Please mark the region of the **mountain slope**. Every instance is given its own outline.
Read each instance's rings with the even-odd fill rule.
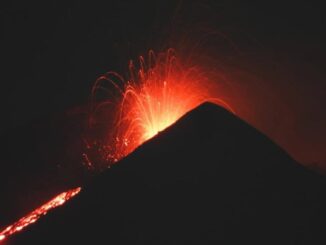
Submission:
[[[214,244],[325,244],[325,178],[305,168],[293,160],[280,148],[258,131],[224,109],[206,102],[186,115],[173,125],[138,148],[134,152],[97,178],[74,199],[65,205],[50,213],[36,224],[9,240],[7,244],[69,244],[73,243],[96,244]]]

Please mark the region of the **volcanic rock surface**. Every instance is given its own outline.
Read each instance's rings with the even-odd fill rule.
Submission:
[[[5,241],[5,244],[121,244],[157,245],[206,244],[232,244],[283,245],[296,244],[326,244],[325,210],[326,206],[325,189],[326,191],[325,177],[305,168],[293,160],[288,154],[260,132],[224,109],[213,104],[205,103],[187,114],[174,124],[141,146],[127,157],[99,176],[90,184],[84,187],[81,193],[65,205],[52,211],[38,222],[20,233]]]

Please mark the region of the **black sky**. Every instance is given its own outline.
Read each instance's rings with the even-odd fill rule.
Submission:
[[[240,53],[229,55],[220,44],[214,54],[220,53],[220,60],[224,63],[227,76],[235,83],[229,95],[231,103],[242,117],[269,135],[291,153],[294,157],[302,162],[326,162],[325,148],[326,144],[326,123],[325,106],[326,102],[325,31],[325,15],[321,4],[317,1],[261,1],[246,3],[242,1],[128,1],[66,1],[60,3],[56,1],[18,1],[2,3],[0,9],[0,33],[1,92],[0,107],[2,114],[0,133],[30,123],[34,119],[77,106],[86,104],[93,81],[101,74],[109,70],[125,71],[128,59],[134,58],[150,49],[163,50],[170,45],[171,39],[176,40],[185,33],[191,32],[194,27],[205,27],[224,33],[239,47]]]

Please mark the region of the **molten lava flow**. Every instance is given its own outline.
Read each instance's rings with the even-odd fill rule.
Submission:
[[[98,139],[92,144],[96,146],[96,154],[101,156],[110,165],[127,155],[144,142],[174,123],[186,113],[205,101],[209,101],[222,106],[234,113],[233,109],[216,93],[216,81],[212,83],[206,73],[197,66],[181,63],[177,58],[173,49],[170,49],[166,52],[155,55],[153,51],[149,52],[148,61],[141,56],[138,69],[131,60],[129,67],[129,78],[126,82],[122,76],[114,72],[109,72],[101,77],[96,81],[92,91],[90,126],[93,127],[109,115],[109,119],[103,121],[109,127],[104,142],[98,147]],[[81,188],[77,188],[62,193],[0,232],[0,241],[17,232],[36,221],[50,210],[64,204],[68,200],[80,192]],[[89,155],[84,152],[83,156],[86,164],[89,168],[93,167]],[[87,149],[92,149],[88,141],[86,141]],[[106,114],[103,118],[103,112],[111,112]]]
[[[224,101],[218,97],[218,93],[216,93],[216,80],[213,84],[206,74],[198,66],[183,64],[177,58],[173,49],[169,49],[167,52],[156,55],[150,50],[147,61],[141,56],[138,69],[131,60],[129,67],[129,78],[127,81],[121,76],[113,72],[109,72],[98,79],[93,88],[93,97],[91,123],[98,121],[100,112],[103,119],[103,111],[107,108],[116,107],[109,112],[116,111],[113,121],[109,127],[111,129],[105,142],[106,149],[104,157],[111,163],[117,161],[131,152],[145,141],[149,139],[175,122],[186,113],[206,101],[213,102],[222,106],[233,112],[232,108]],[[96,98],[98,94],[102,95],[102,100],[97,103]]]
[[[0,233],[0,241],[4,240],[4,239],[13,234],[20,231],[29,225],[36,222],[41,216],[46,215],[46,213],[50,210],[62,205],[67,201],[76,195],[80,192],[81,188],[79,187],[62,193],[58,195],[51,200],[35,210],[22,218],[13,224],[9,226],[2,231]]]
[[[127,81],[121,76],[114,72],[109,72],[101,77],[96,81],[92,91],[90,126],[99,125],[102,120],[108,129],[104,141],[99,145],[98,140],[94,140],[96,153],[110,165],[130,153],[138,146],[175,122],[186,113],[205,101],[209,101],[222,106],[234,113],[233,109],[218,95],[215,80],[213,84],[207,75],[208,74],[197,66],[181,63],[176,56],[174,50],[170,49],[166,52],[156,55],[150,50],[147,61],[141,56],[138,69],[131,60],[129,67],[129,77]],[[46,214],[49,210],[61,205],[81,191],[81,187],[62,193],[47,203],[0,232],[0,241],[37,221],[41,216]],[[85,152],[83,156],[87,167],[92,168],[92,162]],[[86,140],[86,149],[91,149],[90,142]]]

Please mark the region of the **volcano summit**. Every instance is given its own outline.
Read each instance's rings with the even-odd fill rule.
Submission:
[[[136,244],[142,245],[177,244],[262,244],[266,245],[313,244],[325,244],[326,240],[325,212],[326,200],[325,196],[326,184],[324,176],[305,168],[294,160],[283,150],[264,135],[225,109],[210,103],[204,103],[181,118],[176,123],[146,142],[129,155],[93,180],[89,185],[84,187],[80,194],[64,206],[52,211],[39,222],[7,240],[6,244]]]

